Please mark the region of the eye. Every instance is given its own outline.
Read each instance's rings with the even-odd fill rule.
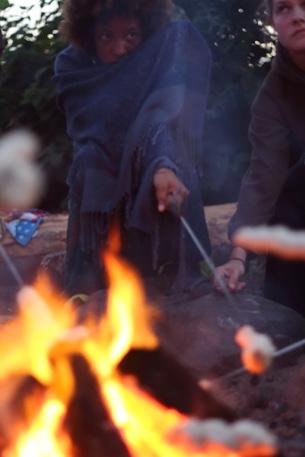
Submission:
[[[286,13],[290,10],[290,6],[286,4],[279,4],[276,8],[276,13]]]
[[[142,36],[141,35],[138,31],[132,31],[128,32],[127,36],[126,36],[128,40],[133,41],[138,39]]]
[[[111,40],[111,34],[108,32],[102,32],[98,34],[97,39],[100,41],[106,42]]]

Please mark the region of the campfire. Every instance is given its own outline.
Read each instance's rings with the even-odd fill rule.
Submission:
[[[188,455],[206,457],[262,457],[276,455],[276,444],[270,440],[251,439],[243,427],[237,428],[233,412],[209,393],[201,388],[186,370],[161,347],[153,329],[153,321],[158,318],[156,311],[147,304],[143,288],[135,272],[112,249],[103,254],[110,284],[106,311],[100,319],[90,315],[80,324],[76,309],[55,291],[46,277],[40,277],[34,287],[24,287],[18,294],[19,313],[15,319],[2,326],[0,336],[0,445],[2,457],[182,457]],[[215,429],[211,423],[216,419],[222,419],[222,426]],[[220,427],[225,428],[226,440],[220,436]],[[231,429],[238,435],[233,444]],[[208,435],[209,426],[214,431]]]

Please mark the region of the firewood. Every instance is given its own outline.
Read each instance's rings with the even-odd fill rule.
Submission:
[[[69,358],[74,376],[75,384],[75,391],[68,405],[64,421],[64,428],[68,433],[73,444],[73,457],[129,457],[129,453],[120,435],[112,421],[108,411],[103,400],[97,380],[88,363],[82,355],[73,355]]]
[[[0,395],[1,399],[0,412],[0,449],[2,449],[14,440],[19,431],[27,428],[31,423],[42,406],[45,395],[46,389],[43,385],[32,376],[28,375],[17,375],[0,382]]]
[[[123,374],[134,375],[139,383],[140,387],[166,406],[173,408],[182,413],[202,419],[215,417],[231,421],[237,417],[229,407],[221,403],[208,392],[199,387],[197,383],[190,373],[175,359],[163,349],[160,347],[155,350],[145,350],[139,349],[130,351],[121,362],[119,366],[119,371]]]

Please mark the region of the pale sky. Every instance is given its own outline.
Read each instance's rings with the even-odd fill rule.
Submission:
[[[40,17],[41,12],[39,4],[39,0],[10,0],[11,7],[6,10],[5,14],[14,17],[20,17],[20,15],[25,16],[25,12],[19,7],[24,6],[29,7],[33,6],[33,7],[27,15],[31,23],[35,23]],[[57,2],[54,2],[53,8],[52,7],[52,1],[49,6],[45,7],[47,8],[45,9],[52,10],[55,5],[57,8]]]
[[[26,2],[23,0],[10,0],[10,4],[13,6],[7,10],[7,13],[14,16],[20,16],[20,14],[24,14],[20,8],[20,6],[25,6],[25,5],[29,7],[33,5],[35,5],[33,9],[31,11],[31,18],[32,20],[36,20],[38,19],[40,15],[40,11],[39,2],[38,0],[27,0]]]

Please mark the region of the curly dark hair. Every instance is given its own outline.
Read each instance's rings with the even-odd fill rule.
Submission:
[[[60,32],[63,39],[81,48],[86,49],[90,46],[92,38],[92,30],[96,21],[106,22],[114,16],[136,16],[140,21],[145,38],[162,26],[168,19],[172,10],[173,6],[172,0],[64,0],[62,8],[63,14],[63,19],[60,24]]]

